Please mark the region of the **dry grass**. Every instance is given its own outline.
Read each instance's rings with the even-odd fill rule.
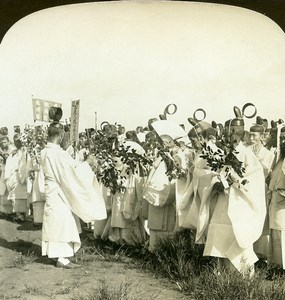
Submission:
[[[191,299],[208,300],[233,300],[278,300],[285,299],[285,285],[284,280],[281,276],[276,276],[270,281],[265,279],[269,269],[259,270],[253,278],[246,278],[242,276],[237,272],[217,274],[214,259],[203,257],[203,246],[194,244],[194,234],[190,230],[185,230],[175,234],[173,237],[166,241],[162,241],[154,252],[150,253],[145,246],[120,246],[107,242],[94,241],[89,240],[94,253],[106,261],[126,261],[126,257],[132,259],[131,263],[137,267],[150,272],[157,277],[164,277],[170,279],[174,286],[186,295]],[[123,286],[120,290],[112,291],[108,285],[103,282],[99,290],[92,295],[85,298],[78,298],[73,300],[110,299],[132,299],[130,298],[120,298],[120,293],[126,297],[127,286]]]

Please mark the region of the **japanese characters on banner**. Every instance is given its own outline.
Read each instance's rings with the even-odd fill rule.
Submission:
[[[70,142],[72,143],[78,140],[79,120],[79,110],[80,100],[74,100],[73,102],[72,100],[71,111],[71,116],[70,133]]]
[[[49,119],[49,108],[53,106],[56,107],[62,107],[62,104],[57,102],[47,100],[37,99],[32,99],[33,105],[33,113],[34,121],[41,121],[45,122],[49,122],[53,121]]]

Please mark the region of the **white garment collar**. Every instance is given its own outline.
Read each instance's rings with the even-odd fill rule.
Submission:
[[[48,148],[60,148],[60,145],[54,143],[48,142],[47,143],[45,147]]]

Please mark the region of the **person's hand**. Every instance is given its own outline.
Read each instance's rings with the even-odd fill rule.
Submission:
[[[28,173],[31,180],[34,180],[35,178],[35,171],[34,170],[30,170],[32,171],[28,171],[30,172]]]

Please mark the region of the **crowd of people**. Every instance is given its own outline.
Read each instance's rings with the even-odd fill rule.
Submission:
[[[196,244],[204,244],[204,256],[217,257],[217,270],[236,270],[243,274],[253,275],[256,263],[271,264],[282,271],[285,266],[285,123],[280,119],[275,122],[257,116],[249,130],[245,129],[244,114],[234,106],[234,116],[223,124],[190,118],[191,130],[186,134],[184,125],[168,120],[165,114],[149,120],[147,125],[128,131],[121,125],[104,122],[99,130],[89,128],[79,134],[77,141],[70,142],[68,124],[64,125],[60,122],[61,114],[57,115],[48,127],[32,126],[21,130],[17,125],[11,142],[6,127],[0,128],[0,152],[1,170],[0,187],[1,203],[0,210],[2,215],[16,222],[31,220],[35,226],[42,226],[42,254],[56,260],[56,267],[71,268],[78,266],[73,259],[81,244],[80,235],[82,221],[91,228],[95,238],[128,245],[144,244],[153,252],[161,240],[167,240],[176,232],[186,228],[194,231]]]

